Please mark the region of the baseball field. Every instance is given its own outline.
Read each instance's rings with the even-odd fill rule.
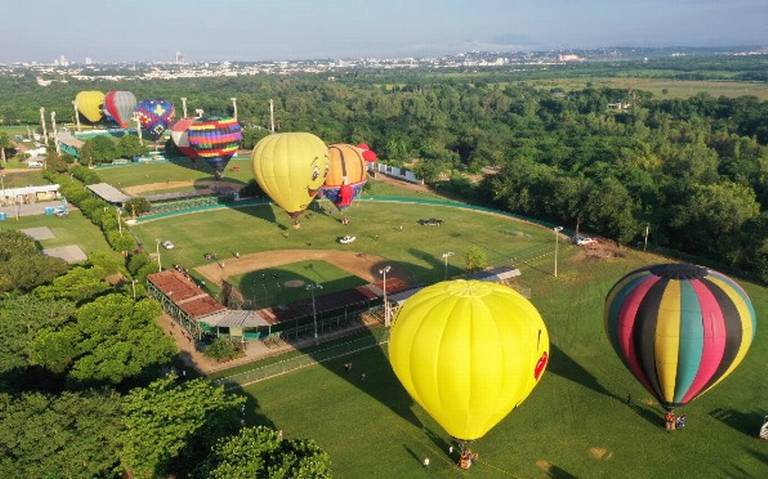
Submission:
[[[217,209],[141,223],[130,230],[151,249],[156,239],[174,241],[176,248],[161,251],[164,264],[180,263],[200,277],[237,283],[242,291],[266,302],[286,302],[306,295],[306,288],[285,288],[287,282],[315,282],[326,285],[351,278],[374,279],[382,265],[389,264],[412,282],[433,282],[446,275],[443,253],[449,252],[447,275],[463,272],[465,254],[472,246],[482,249],[490,265],[516,265],[523,271],[519,282],[531,290],[531,299],[545,320],[551,337],[551,359],[542,381],[527,400],[472,447],[481,456],[469,473],[460,472],[448,452],[450,438],[407,394],[392,373],[387,358],[384,328],[359,333],[365,338],[384,342],[331,360],[321,345],[304,351],[315,363],[264,381],[246,382],[237,390],[249,396],[247,422],[275,425],[289,437],[312,437],[331,455],[335,477],[403,477],[556,478],[763,477],[768,469],[768,445],[754,438],[767,411],[768,383],[764,368],[768,355],[768,335],[759,322],[752,348],[741,366],[721,384],[683,409],[689,421],[686,429],[669,433],[663,429],[662,410],[623,366],[603,333],[603,298],[615,281],[636,267],[669,259],[624,248],[607,257],[588,256],[579,248],[561,244],[559,277],[552,277],[554,237],[550,229],[471,210],[426,205],[360,201],[347,212],[353,222],[343,226],[328,205],[307,212],[299,230],[290,229],[290,220],[281,210],[268,206]],[[768,307],[768,289],[739,278],[752,299],[759,319]],[[293,359],[273,359],[238,368],[240,374],[260,366]],[[418,225],[422,218],[443,219],[442,227]],[[338,243],[339,236],[357,236],[349,246]],[[216,253],[217,260],[206,261],[205,253]],[[421,462],[428,457],[431,465],[426,469]],[[272,272],[279,276],[271,287]],[[414,194],[390,189],[388,193]],[[217,377],[236,373],[223,371]]]

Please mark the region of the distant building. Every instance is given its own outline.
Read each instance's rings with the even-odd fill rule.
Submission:
[[[584,61],[585,59],[575,54],[560,54],[557,59],[561,62],[577,62]]]
[[[58,183],[52,185],[31,186],[12,188],[0,189],[0,206],[7,206],[17,204],[28,204],[46,201],[52,201],[60,198]]]
[[[91,57],[85,57],[84,63],[86,64],[84,65],[92,65],[93,61]]]

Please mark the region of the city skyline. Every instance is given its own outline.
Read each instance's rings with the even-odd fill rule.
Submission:
[[[80,62],[87,56],[97,62],[169,60],[180,50],[188,61],[226,60],[247,61],[285,59],[346,58],[373,56],[430,56],[473,50],[512,51],[633,46],[642,47],[675,46],[700,47],[764,45],[768,36],[768,3],[754,0],[736,0],[727,3],[711,0],[682,0],[672,4],[659,0],[643,0],[630,3],[601,0],[574,2],[552,0],[548,2],[484,0],[474,2],[423,0],[418,3],[395,0],[371,8],[356,0],[329,0],[320,7],[307,0],[199,2],[169,0],[161,4],[143,0],[111,7],[102,2],[75,0],[63,4],[49,0],[42,0],[33,4],[19,2],[5,8],[8,18],[27,18],[27,22],[6,22],[0,25],[0,36],[14,38],[13,47],[0,50],[0,62],[32,61],[48,62],[61,55]]]

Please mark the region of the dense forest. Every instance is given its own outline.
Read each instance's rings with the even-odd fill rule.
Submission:
[[[56,83],[47,89],[36,86],[31,78],[1,78],[0,89],[10,92],[0,109],[4,123],[36,122],[40,106],[69,113],[73,96],[80,89],[130,89],[139,97],[189,98],[190,109],[201,108],[209,114],[229,114],[231,96],[238,97],[239,117],[245,128],[245,147],[249,148],[268,131],[268,99],[275,99],[278,131],[312,131],[328,142],[369,142],[385,162],[412,166],[423,178],[471,199],[612,238],[624,244],[636,244],[648,226],[652,245],[682,251],[768,280],[768,104],[753,97],[715,98],[702,94],[686,100],[656,98],[642,91],[588,88],[567,92],[516,81],[512,75],[499,72],[477,75],[412,73],[365,74],[350,72],[332,80],[312,75],[115,83],[99,82]],[[760,61],[748,69],[732,68],[732,74],[766,72]],[[730,71],[726,63],[718,71]]]

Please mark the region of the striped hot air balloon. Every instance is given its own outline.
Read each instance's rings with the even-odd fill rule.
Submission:
[[[756,324],[756,315],[748,295],[736,282],[721,273],[703,267],[687,264],[663,264],[642,268],[627,275],[616,284],[607,296],[605,306],[605,329],[614,348],[626,366],[645,388],[668,410],[684,405],[713,387],[730,374],[744,358],[753,340]]]
[[[214,169],[218,175],[222,172],[231,158],[238,150],[242,137],[242,130],[240,125],[234,118],[201,118],[194,121],[188,128],[188,139],[190,147]]]
[[[114,122],[122,128],[127,128],[132,118],[133,113],[137,103],[136,98],[131,92],[125,91],[109,91],[104,98],[104,114],[106,118]]]
[[[171,128],[171,136],[172,140],[180,152],[187,157],[193,160],[198,159],[198,154],[190,145],[188,135],[189,128],[196,120],[196,118],[182,118],[173,124]]]
[[[135,111],[138,116],[141,126],[152,136],[156,138],[160,137],[172,121],[175,115],[175,110],[173,104],[167,100],[159,99],[153,99],[151,100],[143,100],[136,105]]]

